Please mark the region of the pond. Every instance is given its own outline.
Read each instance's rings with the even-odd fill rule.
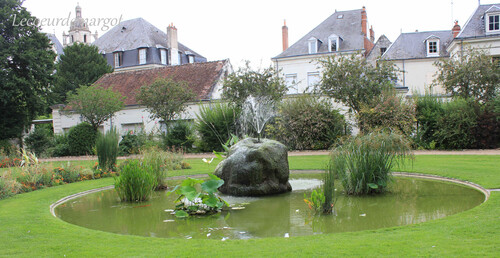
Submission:
[[[457,184],[432,180],[408,178],[397,178],[388,193],[376,196],[355,197],[338,194],[333,215],[318,216],[313,213],[304,202],[304,193],[309,197],[311,190],[320,186],[320,175],[289,179],[294,191],[288,193],[265,197],[239,197],[223,196],[233,207],[218,214],[180,219],[171,214],[174,207],[175,194],[167,197],[165,191],[156,192],[150,201],[141,203],[121,203],[114,189],[94,193],[70,200],[58,206],[55,210],[56,216],[67,222],[92,229],[121,234],[155,237],[213,239],[219,240],[276,237],[288,237],[351,231],[368,230],[419,223],[444,217],[470,209],[482,203],[485,199],[484,194],[475,189]]]

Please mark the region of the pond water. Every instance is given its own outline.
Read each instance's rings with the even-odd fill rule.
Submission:
[[[86,195],[59,205],[55,210],[57,217],[70,223],[92,229],[122,234],[172,238],[182,238],[215,239],[219,240],[273,237],[287,237],[340,232],[366,230],[405,225],[423,222],[448,216],[475,207],[484,201],[485,195],[474,189],[461,185],[437,181],[407,178],[397,178],[389,193],[377,196],[349,197],[338,194],[334,215],[316,216],[304,202],[304,194],[310,195],[311,190],[320,186],[321,182],[318,178],[306,178],[290,179],[294,191],[274,196],[250,198],[223,196],[233,207],[218,214],[180,219],[170,213],[174,207],[175,193],[166,198],[166,191],[156,192],[150,201],[141,203],[121,203],[114,189]]]

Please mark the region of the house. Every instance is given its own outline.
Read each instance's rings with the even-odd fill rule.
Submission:
[[[116,127],[118,131],[123,134],[131,130],[136,130],[143,129],[147,132],[158,132],[164,129],[162,127],[163,121],[156,119],[150,119],[150,113],[146,111],[146,107],[140,105],[135,98],[140,87],[144,85],[149,85],[159,78],[170,78],[175,81],[181,81],[186,82],[188,86],[197,96],[188,105],[187,112],[181,115],[178,119],[189,120],[194,119],[199,111],[200,106],[208,104],[212,101],[220,98],[223,81],[232,70],[229,60],[221,60],[223,61],[204,62],[170,66],[154,67],[110,73],[103,76],[93,84],[105,88],[111,88],[115,91],[119,92],[126,97],[124,109],[116,113],[114,117],[103,124],[99,130],[106,131],[112,126]],[[70,127],[74,126],[83,121],[81,116],[66,109],[64,105],[57,105],[52,107],[54,133],[59,134],[68,131]]]
[[[117,71],[133,69],[139,69],[172,65],[179,65],[191,63],[207,62],[206,58],[182,44],[177,40],[177,28],[172,24],[168,26],[166,33],[148,22],[142,18],[138,18],[130,20],[123,21],[96,40],[93,45],[97,46],[110,65]]]
[[[343,54],[355,54],[360,53],[366,56],[372,49],[374,45],[374,34],[373,29],[370,29],[370,38],[368,38],[368,23],[366,10],[364,6],[362,9],[345,11],[337,11],[308,33],[288,48],[288,28],[285,23],[282,29],[283,39],[283,52],[272,59],[276,69],[280,72],[289,88],[288,94],[297,94],[302,93],[319,82],[321,77],[321,70],[318,66],[317,60],[330,55]]]
[[[397,87],[399,88],[406,89],[407,94],[423,94],[431,88],[437,69],[433,64],[441,58],[449,58],[449,53],[446,48],[452,41],[454,36],[461,30],[457,23],[452,30],[442,31],[430,31],[422,32],[402,33],[381,57],[385,60],[392,61],[399,68]],[[430,91],[434,94],[444,94],[443,87],[437,86]]]
[[[468,48],[472,48],[486,50],[488,55],[491,55],[493,58],[500,59],[500,3],[495,4],[479,5],[472,15],[464,25],[463,28],[447,47],[447,51],[452,55],[459,55]]]
[[[376,65],[376,61],[385,53],[392,43],[385,35],[381,35],[373,47],[367,55],[366,57],[367,61],[371,63],[372,65]]]

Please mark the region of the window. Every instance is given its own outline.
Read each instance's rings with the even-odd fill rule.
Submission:
[[[140,49],[139,50],[139,64],[146,64],[147,53],[147,49],[146,48],[142,48]]]
[[[178,64],[181,65],[182,63],[182,53],[180,52],[178,52]]]
[[[381,48],[380,49],[380,54],[382,55],[386,52],[387,48],[383,47]]]
[[[298,74],[288,74],[286,75],[285,76],[285,85],[286,85],[288,90],[287,94],[298,94],[297,75]]]
[[[431,40],[427,40],[427,55],[428,57],[439,56],[439,40],[437,39],[433,39]]]
[[[127,123],[121,124],[122,128],[122,133],[133,133],[139,131],[143,129],[143,124],[142,122],[140,123]]]
[[[319,84],[320,80],[320,77],[319,72],[308,72],[308,78],[307,76],[308,82],[308,87],[307,91],[310,92],[311,92],[314,87]]]
[[[487,32],[493,32],[500,31],[500,14],[491,14],[487,16],[488,18]]]
[[[194,63],[194,55],[188,55],[188,63]]]
[[[328,46],[329,52],[334,52],[338,51],[339,47],[340,40],[339,36],[333,34],[329,36],[328,41]]]
[[[161,64],[166,65],[167,65],[167,53],[166,49],[160,49],[160,58]]]
[[[308,46],[309,54],[313,54],[317,53],[318,49],[318,40],[315,38],[313,37],[308,40]]]
[[[88,42],[87,41],[87,35],[84,35],[84,43]]]
[[[71,35],[71,43],[75,42],[74,41],[74,37],[75,36]]]
[[[114,55],[114,67],[118,67],[122,66],[122,52],[115,52]]]

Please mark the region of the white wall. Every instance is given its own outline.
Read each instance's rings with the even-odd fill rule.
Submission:
[[[307,89],[308,83],[308,73],[312,73],[319,72],[319,76],[321,77],[321,71],[320,66],[317,62],[317,59],[321,57],[320,55],[315,55],[311,56],[307,56],[293,57],[276,60],[273,60],[276,68],[277,68],[283,78],[285,78],[287,75],[296,74],[297,78],[296,85],[296,93],[303,93]]]
[[[434,66],[434,62],[440,60],[437,58],[428,58],[424,59],[398,60],[393,62],[402,72],[398,74],[398,85],[408,87],[408,94],[412,95],[417,94],[423,95],[427,91],[429,91],[429,87],[433,84],[433,81],[438,70],[436,66]],[[444,94],[445,92],[443,88],[440,85],[432,87],[432,94]]]
[[[459,53],[462,49],[466,50],[468,48],[482,49],[487,51],[488,55],[495,56],[500,56],[500,35],[499,37],[484,39],[470,39],[462,41],[458,40],[452,42],[452,43],[448,49],[448,52],[452,55],[459,55]]]

